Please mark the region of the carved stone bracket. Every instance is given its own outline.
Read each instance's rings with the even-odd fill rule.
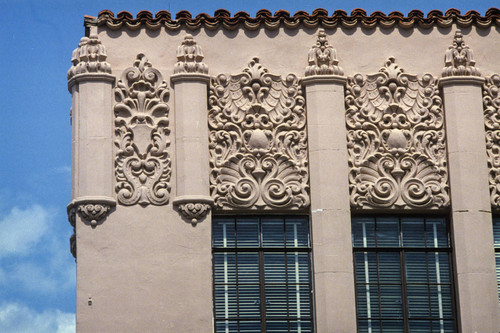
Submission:
[[[184,38],[183,42],[177,49],[177,58],[178,62],[174,65],[174,74],[185,73],[195,73],[208,74],[208,67],[203,61],[204,57],[202,51],[201,46],[197,45],[197,44],[192,35],[188,34]]]
[[[73,256],[76,258],[76,213],[80,216],[85,224],[91,225],[93,229],[99,224],[101,224],[108,215],[112,208],[116,206],[116,200],[112,198],[95,196],[97,197],[83,197],[74,199],[67,207],[68,220],[73,228],[73,234],[70,238],[70,250]]]
[[[114,76],[111,76],[111,65],[106,61],[107,57],[106,50],[104,46],[95,34],[91,34],[90,37],[85,37],[81,38],[78,48],[73,51],[72,58],[71,60],[73,64],[71,68],[68,70],[67,77],[70,88],[77,80],[77,77],[83,74],[90,74],[99,77],[106,77],[110,80],[114,80]]]
[[[487,78],[483,88],[483,101],[486,136],[486,143],[487,157],[489,172],[489,177],[490,199],[492,208],[496,210],[500,209],[500,92],[500,75],[495,74]]]
[[[350,200],[352,208],[442,208],[450,205],[443,110],[437,82],[430,74],[426,74],[420,79],[414,75],[406,74],[396,63],[392,56],[378,73],[365,77],[360,74],[348,78],[346,90],[346,114],[349,163]]]
[[[178,210],[180,214],[188,220],[194,225],[204,219],[210,211],[212,207],[214,202],[211,197],[191,195],[188,195],[179,197],[173,200],[173,204]]]
[[[337,75],[342,76],[344,73],[342,68],[338,65],[339,63],[336,51],[327,41],[326,34],[324,29],[319,29],[318,34],[316,45],[312,47],[309,51],[308,56],[308,66],[306,67],[305,74],[306,76],[319,75]]]
[[[475,61],[473,57],[473,53],[471,49],[467,46],[465,44],[462,33],[460,31],[456,31],[454,36],[453,45],[449,46],[449,47],[445,54],[445,66],[442,71],[442,77],[457,76],[481,76],[479,69],[475,67]]]
[[[116,103],[114,107],[115,119],[115,131],[117,152],[115,160],[115,171],[117,182],[115,188],[119,203],[126,205],[133,205],[138,203],[144,206],[149,204],[158,205],[168,204],[170,194],[171,160],[167,149],[170,145],[169,136],[169,121],[168,117],[169,107],[167,103],[169,96],[169,89],[160,72],[152,67],[145,55],[139,53],[133,67],[124,70],[122,76],[115,89]]]
[[[211,193],[217,208],[275,209],[286,208],[298,209],[308,207],[310,202],[308,190],[307,140],[306,131],[305,101],[299,79],[291,73],[284,79],[277,75],[270,74],[267,69],[260,64],[258,58],[253,58],[248,67],[240,74],[228,76],[222,74],[212,79],[209,98],[210,160],[211,169],[210,182]]]

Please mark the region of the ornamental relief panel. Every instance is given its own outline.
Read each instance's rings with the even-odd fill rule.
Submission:
[[[271,74],[259,62],[259,58],[253,58],[241,74],[227,76],[223,74],[212,78],[209,97],[209,140],[211,172],[210,177],[210,189],[216,208],[277,209],[284,208],[301,209],[309,205],[305,102],[299,80],[295,75],[290,74],[284,79],[280,76]]]
[[[377,74],[364,76],[360,74],[348,78],[346,89],[346,115],[348,150],[350,201],[352,208],[397,208],[401,209],[422,208],[442,208],[450,205],[449,195],[443,110],[437,82],[430,74],[426,74],[420,79],[416,75],[406,74],[395,62],[391,56]]]
[[[500,209],[500,96],[499,92],[500,86],[500,76],[496,74],[487,78],[483,87],[483,100],[485,123],[487,157],[489,172],[489,178],[490,198],[493,209]]]
[[[145,55],[139,53],[133,67],[125,69],[115,89],[115,95],[116,103],[114,107],[115,121],[115,145],[117,149],[115,160],[115,173],[117,182],[115,188],[119,203],[126,205],[133,205],[138,203],[144,206],[149,204],[158,205],[168,204],[170,194],[171,160],[167,149],[170,144],[169,137],[169,108],[167,104],[169,97],[169,89],[160,72],[152,67]]]

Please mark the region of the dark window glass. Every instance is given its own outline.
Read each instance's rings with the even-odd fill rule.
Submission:
[[[217,333],[246,332],[313,332],[310,234],[309,229],[309,220],[305,217],[214,217],[213,222],[213,256],[214,274],[215,328]]]
[[[495,255],[496,265],[497,283],[498,287],[499,303],[500,301],[500,217],[494,217],[493,220],[493,227],[494,243]]]
[[[358,332],[402,333],[411,332],[442,333],[455,332],[455,327],[450,258],[451,253],[448,228],[446,219],[440,218],[408,217],[353,217],[352,222],[357,306]]]

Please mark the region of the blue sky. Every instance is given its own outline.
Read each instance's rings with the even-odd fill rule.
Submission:
[[[419,9],[426,13],[433,9],[444,11],[449,8],[457,8],[463,13],[472,8],[484,14],[489,7],[500,7],[498,0],[466,1],[358,1],[264,1],[260,0],[246,1],[129,1],[73,1],[0,0],[0,67],[0,313],[0,333],[23,332],[51,332],[66,333],[75,331],[75,263],[69,251],[69,240],[72,230],[66,218],[66,206],[70,200],[71,134],[69,115],[71,97],[67,90],[66,72],[70,66],[71,53],[84,33],[83,15],[96,16],[101,9],[111,9],[115,14],[124,9],[135,15],[139,10],[148,10],[154,13],[162,9],[171,11],[173,17],[179,10],[189,10],[194,16],[202,11],[212,15],[216,9],[224,8],[233,13],[242,10],[254,15],[261,8],[272,10],[285,9],[292,13],[301,10],[310,12],[319,7],[327,9],[331,13],[338,8],[349,12],[355,8],[363,8],[369,13],[378,10],[388,13],[396,9],[406,14],[413,9]]]

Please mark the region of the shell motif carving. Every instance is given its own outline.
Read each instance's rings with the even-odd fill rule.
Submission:
[[[491,204],[494,209],[500,209],[500,96],[499,92],[500,88],[500,76],[496,74],[487,78],[483,87],[483,101],[485,122],[486,138],[487,157],[489,172],[489,183]]]
[[[300,209],[309,206],[306,126],[305,101],[298,78],[291,73],[284,79],[277,75],[270,74],[267,69],[260,64],[258,58],[253,58],[246,69],[240,74],[228,76],[221,74],[211,80],[209,103],[210,155],[211,172],[210,179],[211,194],[217,208],[275,209],[284,208]]]
[[[143,54],[139,54],[133,67],[125,69],[115,89],[116,103],[114,107],[115,121],[115,144],[117,151],[115,162],[115,172],[117,182],[115,188],[119,203],[126,205],[133,205],[138,203],[144,206],[149,204],[158,205],[168,204],[170,193],[171,161],[167,149],[170,143],[168,136],[170,132],[168,115],[169,109],[167,102],[169,98],[169,89],[160,72],[152,67],[148,60]]]
[[[421,79],[414,75],[406,74],[396,63],[392,56],[378,73],[364,77],[361,73],[347,79],[346,92],[346,115],[349,162],[350,201],[353,208],[441,208],[449,205],[449,193],[446,160],[446,146],[442,104],[436,80],[429,74],[425,74]]]

